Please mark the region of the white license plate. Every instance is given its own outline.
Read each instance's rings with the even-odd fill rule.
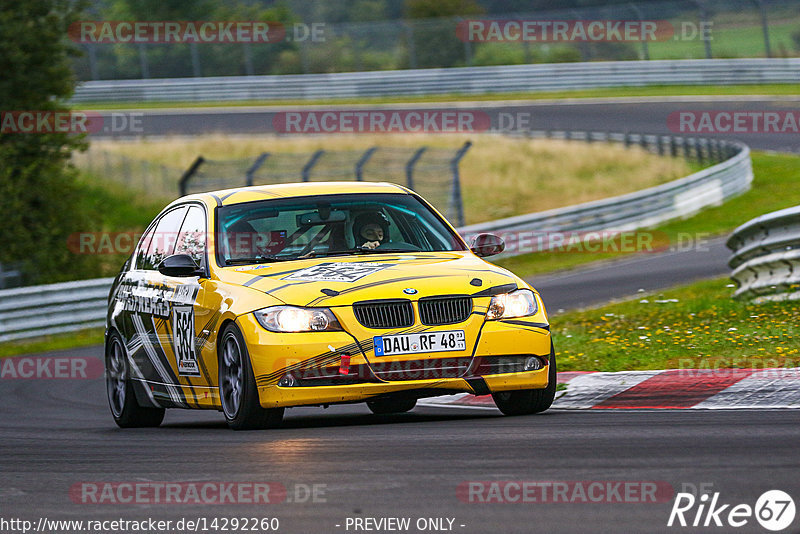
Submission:
[[[463,330],[446,331],[378,336],[373,336],[375,356],[387,356],[407,354],[466,350],[465,334]]]

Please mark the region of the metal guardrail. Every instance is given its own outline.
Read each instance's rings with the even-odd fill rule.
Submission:
[[[654,152],[692,157],[702,161],[723,161],[684,178],[634,193],[549,211],[520,216],[458,228],[459,233],[467,237],[480,232],[495,232],[502,236],[523,231],[574,231],[612,229],[621,231],[650,226],[668,220],[689,215],[707,206],[717,204],[748,189],[752,181],[752,169],[749,148],[742,144],[713,140],[639,134],[615,134],[584,132],[530,132],[531,136],[559,137],[587,141],[615,141],[642,146]],[[104,326],[107,298],[113,278],[90,280],[0,291],[0,342]]]
[[[84,329],[104,326],[107,307],[107,300],[113,278],[98,279],[19,288],[0,291],[0,342],[80,330]]]
[[[707,160],[724,160],[719,163],[683,178],[629,194],[557,209],[462,227],[458,231],[468,239],[478,233],[491,232],[503,237],[508,245],[503,257],[526,253],[518,244],[541,233],[611,230],[620,232],[653,226],[669,220],[690,216],[703,208],[718,204],[749,189],[753,178],[749,147],[738,142],[722,142],[715,140],[656,135],[589,133],[582,133],[583,139],[634,143],[655,152],[676,154],[679,146],[684,156],[693,156],[702,160],[704,152]],[[581,133],[571,132],[569,138],[577,139]],[[542,136],[547,132],[530,132],[534,136]],[[549,132],[550,137],[559,132]]]
[[[760,216],[742,225],[735,230],[727,241],[727,246],[734,252],[728,264],[732,269],[731,277],[736,283],[738,287],[734,294],[735,298],[754,298],[758,300],[800,299],[800,205]]]
[[[146,79],[83,82],[76,90],[72,102],[167,102],[303,100],[339,98],[356,98],[405,95],[480,94],[545,91],[609,87],[659,85],[703,85],[800,83],[800,58],[756,58],[752,59],[668,60],[536,64],[438,69],[426,69],[323,74]]]

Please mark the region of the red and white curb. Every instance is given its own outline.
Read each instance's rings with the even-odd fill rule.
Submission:
[[[612,372],[566,372],[558,374],[558,382],[566,384],[568,389],[557,392],[553,407],[563,409],[755,409],[800,408],[800,368],[785,369],[690,369]],[[467,394],[457,394],[421,400],[418,405],[437,407],[447,406],[483,409],[494,409],[494,403],[490,395],[478,396]]]

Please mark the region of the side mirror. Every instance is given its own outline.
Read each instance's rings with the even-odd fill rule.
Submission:
[[[498,236],[488,233],[483,233],[475,235],[471,240],[470,248],[473,253],[480,257],[486,257],[498,254],[504,251],[505,247],[504,240]]]
[[[165,276],[176,277],[183,277],[204,276],[205,274],[202,269],[198,266],[190,255],[186,254],[177,254],[166,257],[158,266],[158,271]]]

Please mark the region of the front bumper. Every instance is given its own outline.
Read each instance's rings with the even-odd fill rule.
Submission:
[[[375,356],[366,357],[362,348],[371,345],[363,339],[358,339],[347,332],[325,332],[278,334],[264,330],[250,313],[236,319],[247,342],[261,405],[266,408],[357,402],[388,394],[403,394],[420,398],[462,392],[477,394],[524,389],[547,388],[551,345],[549,328],[543,315],[517,320],[484,322],[475,341],[464,354],[432,354],[431,358],[451,357],[470,360],[469,369],[454,376],[445,373],[418,379],[381,380],[371,372],[370,358],[375,366]],[[517,372],[520,366],[484,365],[489,360],[521,361],[532,355],[538,356],[544,365],[540,370]],[[278,385],[279,381],[288,374],[298,378],[290,388]],[[342,354],[347,354],[347,367],[343,365]],[[453,329],[452,324],[441,329]]]

